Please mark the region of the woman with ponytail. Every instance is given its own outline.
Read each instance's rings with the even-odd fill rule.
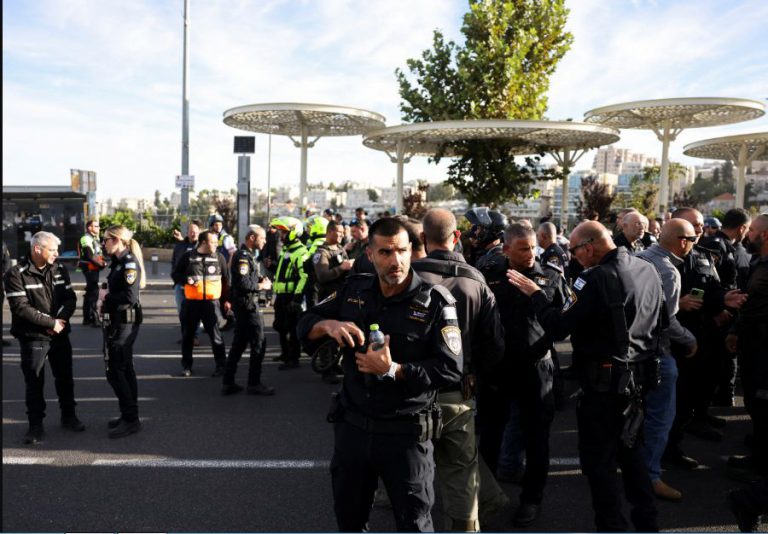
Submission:
[[[140,302],[140,291],[146,284],[143,256],[139,244],[132,238],[133,234],[125,226],[113,226],[104,231],[104,249],[111,257],[110,270],[106,284],[107,293],[103,302],[103,313],[105,321],[104,335],[106,376],[118,399],[121,416],[108,423],[110,438],[120,438],[139,431],[142,427],[138,414],[138,404],[137,381],[133,363],[133,345],[138,333],[143,316]]]

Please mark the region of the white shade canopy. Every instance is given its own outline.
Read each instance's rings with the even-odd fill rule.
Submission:
[[[370,130],[385,127],[385,117],[375,112],[345,106],[301,103],[269,103],[242,106],[224,111],[223,122],[229,126],[243,130],[260,133],[289,136],[296,147],[301,149],[300,180],[300,203],[303,207],[306,203],[307,175],[307,149],[312,147],[319,138],[329,136],[345,136],[360,135]],[[315,138],[310,141],[310,136]]]
[[[619,133],[614,129],[606,126],[565,121],[460,120],[417,123],[390,127],[369,132],[364,137],[363,144],[370,148],[387,152],[391,160],[398,165],[397,182],[397,212],[402,211],[403,166],[413,155],[434,156],[444,147],[443,156],[459,156],[457,147],[445,147],[446,143],[470,140],[503,140],[511,145],[510,152],[515,155],[522,155],[546,152],[552,154],[560,165],[568,169],[588,150],[618,141]],[[562,218],[567,221],[567,176],[564,180]]]
[[[685,129],[730,124],[758,118],[765,114],[765,107],[763,103],[755,100],[717,97],[701,97],[699,98],[680,98],[637,101],[611,105],[594,109],[585,113],[585,122],[596,123],[621,129],[648,129],[653,131],[662,143],[662,160],[659,196],[656,209],[661,213],[667,209],[668,192],[669,144]]]
[[[736,203],[736,207],[744,207],[745,202],[746,172],[746,167],[761,156],[768,154],[768,132],[759,132],[708,139],[686,145],[683,153],[688,156],[700,158],[730,160],[734,162],[738,169]]]

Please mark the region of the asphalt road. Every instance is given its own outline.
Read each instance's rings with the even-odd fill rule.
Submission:
[[[333,450],[332,429],[324,420],[333,386],[322,383],[304,358],[300,369],[280,372],[270,358],[280,352],[276,335],[270,328],[263,381],[277,388],[275,397],[222,396],[220,379],[209,376],[215,365],[205,335],[196,349],[193,378],[175,377],[180,369],[179,333],[171,289],[144,291],[145,320],[135,347],[143,432],[122,439],[108,440],[106,422],[118,414],[117,403],[104,376],[100,330],[82,326],[79,311],[73,319],[74,373],[79,416],[88,428],[78,435],[61,429],[52,377],[47,369],[46,397],[48,401],[47,440],[33,449],[21,443],[27,426],[17,343],[3,349],[3,406],[2,529],[6,532],[198,532],[335,531],[328,463]],[[685,443],[686,452],[703,462],[704,467],[692,472],[669,470],[663,478],[685,494],[681,503],[658,502],[662,529],[678,531],[732,531],[737,529],[723,498],[727,490],[741,486],[726,477],[725,459],[729,453],[745,453],[742,441],[749,425],[743,408],[712,409],[729,420],[724,441],[714,444],[689,437]],[[553,464],[543,504],[544,513],[534,529],[546,531],[593,531],[589,488],[578,467],[574,410],[572,401],[556,417],[551,438]],[[377,531],[393,531],[394,525],[390,510],[374,508],[370,527]],[[8,303],[3,306],[3,336],[9,340]],[[503,485],[514,503],[520,490],[516,485]],[[437,530],[443,525],[438,505],[433,513]],[[272,324],[271,310],[265,310],[266,324]],[[566,365],[569,347],[561,345]],[[232,332],[226,332],[225,341],[230,345]],[[241,362],[240,383],[245,373]]]

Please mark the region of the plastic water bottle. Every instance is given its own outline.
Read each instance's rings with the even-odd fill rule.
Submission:
[[[385,336],[383,332],[379,329],[379,325],[374,323],[370,325],[369,330],[369,347],[375,350],[379,350],[384,347],[385,343]]]

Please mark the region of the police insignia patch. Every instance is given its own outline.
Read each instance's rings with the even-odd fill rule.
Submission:
[[[321,252],[320,254],[319,252],[314,254],[312,259],[313,263],[314,264],[320,263],[319,262],[321,258]]]
[[[535,282],[540,286],[546,286],[548,281],[547,277],[537,276],[535,278]]]
[[[247,275],[249,271],[249,266],[247,261],[241,261],[239,264],[239,274],[242,275]]]
[[[567,297],[562,310],[564,312],[568,311],[577,301],[577,296],[570,288],[566,286]]]
[[[441,329],[441,332],[443,340],[454,355],[458,356],[462,349],[461,333],[459,328],[455,326],[448,326]]]
[[[216,270],[215,266],[212,265],[208,267],[208,273],[213,274],[217,271]]]
[[[574,282],[573,286],[575,289],[580,290],[585,286],[586,282],[583,278],[579,278]]]
[[[134,269],[126,269],[124,275],[126,283],[130,285],[134,284],[136,280],[137,275],[137,271]]]

